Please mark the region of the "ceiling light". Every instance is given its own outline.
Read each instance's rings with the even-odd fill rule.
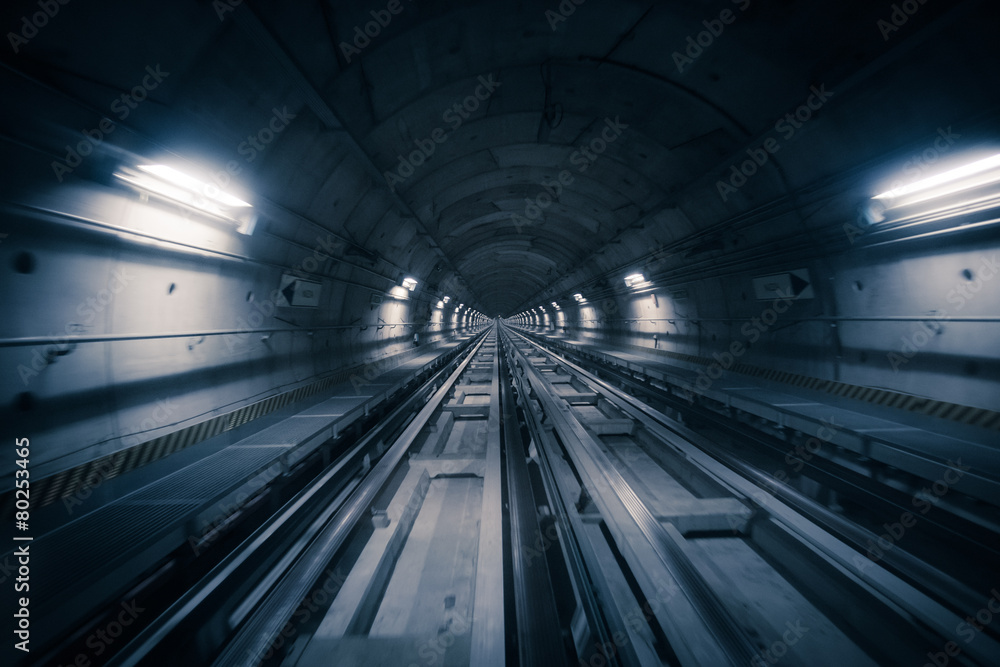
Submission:
[[[632,288],[636,287],[641,286],[646,283],[646,277],[641,273],[635,273],[625,277],[624,280],[627,287]]]
[[[165,165],[139,165],[137,169],[157,177],[162,180],[182,188],[192,193],[208,198],[228,207],[250,207],[249,203],[222,191],[214,184],[205,182]]]
[[[900,197],[950,184],[953,184],[931,195],[926,199],[942,196],[1000,180],[1000,153],[919,181],[897,187],[877,195],[873,199],[894,199]],[[993,169],[994,173],[986,174]]]
[[[404,300],[409,299],[409,292],[404,286],[394,285],[389,291],[388,295],[393,298]]]
[[[240,233],[251,234],[257,218],[250,212],[241,209],[252,209],[251,204],[222,190],[213,183],[196,178],[166,165],[138,165],[136,169],[124,167],[113,174],[117,179],[142,192],[193,208],[236,224]]]
[[[402,286],[410,291],[414,291],[419,281],[411,277],[405,277],[402,282]]]

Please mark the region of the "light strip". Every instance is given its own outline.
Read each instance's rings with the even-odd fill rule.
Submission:
[[[636,273],[626,276],[624,279],[626,286],[630,288],[639,286],[643,285],[647,282],[644,274],[640,273]]]
[[[400,285],[393,285],[388,292],[388,296],[395,299],[402,300],[409,300],[409,291],[404,287]]]
[[[925,190],[1000,167],[1000,154],[992,156],[948,171],[941,174],[887,191],[873,197],[875,199],[885,199],[894,198]],[[986,180],[967,183],[958,188],[954,188],[934,196],[942,196],[980,185],[1000,180],[1000,172],[993,177]]]
[[[215,185],[204,182],[165,165],[139,165],[138,169],[151,174],[167,182],[185,189],[197,195],[203,196],[230,207],[251,207],[249,203],[222,191]]]

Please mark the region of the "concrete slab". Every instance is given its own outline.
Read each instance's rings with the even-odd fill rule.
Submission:
[[[843,665],[874,667],[874,662],[782,576],[743,539],[735,537],[695,539],[686,542],[693,561],[730,610],[734,618],[740,619],[748,633],[765,649],[786,638],[787,653],[782,656],[782,663],[829,667],[839,667]],[[762,660],[766,665],[774,660],[765,660],[762,652]]]
[[[424,636],[380,637],[376,638],[349,636],[337,639],[313,639],[306,651],[296,663],[297,667],[395,667],[399,665],[431,665],[443,667],[468,667],[471,638],[469,632],[459,632],[459,626],[452,626],[456,629],[432,637]]]
[[[629,437],[613,436],[600,439],[609,458],[625,480],[644,502],[654,516],[669,516],[676,513],[670,508],[677,506],[690,507],[697,498],[684,486],[668,474],[635,443]]]
[[[482,480],[474,478],[446,478],[432,480],[420,511],[398,560],[369,633],[370,637],[387,637],[413,635],[433,638],[455,625],[468,624],[472,612],[479,532],[478,526],[482,494]]]
[[[326,400],[294,416],[296,417],[313,416],[340,416],[347,413],[352,409],[362,404],[366,399],[361,396],[338,396]]]
[[[321,639],[338,638],[350,632],[363,633],[370,620],[372,611],[370,599],[381,589],[392,570],[394,561],[405,541],[421,508],[431,481],[425,470],[417,468],[408,472],[392,501],[386,510],[389,525],[376,528],[313,636]]]

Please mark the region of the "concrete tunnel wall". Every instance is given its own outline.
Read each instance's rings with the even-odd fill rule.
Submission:
[[[533,331],[555,333],[614,346],[633,346],[698,357],[706,361],[693,367],[703,369],[715,362],[726,371],[739,363],[838,382],[886,389],[992,410],[1000,403],[996,381],[998,366],[996,341],[979,335],[981,324],[964,318],[990,317],[1000,305],[1000,293],[991,281],[997,270],[995,246],[971,247],[945,255],[931,251],[873,261],[844,256],[835,264],[801,263],[816,284],[816,297],[808,300],[756,299],[752,280],[768,270],[712,280],[684,282],[642,290],[642,294],[620,293],[579,304],[572,298],[562,300],[559,312],[546,302],[546,312],[517,316],[513,321]],[[924,318],[894,322],[850,321],[854,318],[875,318],[887,312],[900,311],[904,303]],[[838,312],[840,320],[823,319],[829,312]]]
[[[4,407],[49,445],[38,449],[39,471],[54,471],[140,443],[308,383],[339,369],[357,368],[355,376],[368,380],[408,357],[480,327],[470,314],[446,314],[417,292],[404,301],[385,294],[384,284],[333,280],[302,270],[304,276],[322,283],[322,300],[317,310],[278,306],[274,292],[287,269],[149,243],[123,232],[78,230],[55,235],[51,225],[36,217],[14,213],[7,218],[11,242],[1,249],[5,262],[4,301],[24,337],[48,335],[46,343],[2,349],[5,365],[12,371],[4,385]],[[56,204],[48,194],[45,204],[64,215],[86,215],[88,211],[101,211],[102,220],[130,230],[141,216],[144,224],[173,224],[172,214],[90,188],[70,192]],[[200,335],[111,342],[72,342],[73,336],[228,331],[226,335]],[[217,237],[221,251],[251,254],[254,248],[238,247],[221,234]]]
[[[407,8],[356,54],[338,47],[370,19],[370,2],[337,3],[334,31],[319,8],[264,1],[218,14],[211,4],[122,4],[104,19],[69,4],[0,74],[10,101],[1,111],[3,164],[18,166],[0,185],[4,208],[0,264],[5,338],[55,338],[35,345],[0,347],[2,411],[48,443],[36,463],[39,474],[53,472],[334,372],[412,351],[414,332],[426,346],[483,325],[452,314],[458,302],[492,317],[511,317],[557,300],[566,334],[621,346],[654,347],[709,359],[747,338],[742,327],[769,306],[754,293],[754,278],[805,268],[813,296],[794,301],[741,357],[743,363],[992,409],[1000,405],[1000,347],[992,325],[958,318],[994,318],[1000,304],[1000,285],[989,272],[1000,244],[988,231],[873,244],[857,212],[886,184],[913,180],[977,151],[995,150],[1000,90],[983,84],[1000,63],[979,2],[953,8],[928,4],[886,38],[877,23],[891,8],[860,2],[846,4],[818,24],[808,11],[776,3],[755,3],[689,64],[679,68],[675,56],[718,7],[590,2],[554,22],[545,4],[492,2]],[[186,215],[122,189],[110,175],[119,164],[180,157],[213,173],[216,184],[253,196],[258,223],[250,237],[216,225],[178,226]],[[317,309],[267,307],[282,275],[293,271],[323,285]],[[66,344],[61,337],[234,330],[234,335]],[[71,153],[109,118],[113,126],[74,167]],[[389,178],[430,138],[435,149],[400,180]],[[770,141],[778,147],[741,180],[735,173]],[[390,292],[411,274],[420,284],[407,301],[393,299]],[[639,295],[625,287],[623,277],[640,270],[652,283]],[[100,308],[88,304],[122,279],[134,276]],[[113,104],[140,86],[144,92],[133,108]],[[316,331],[244,335],[246,330],[284,328]],[[533,211],[568,171],[553,203]],[[16,3],[4,10],[14,24],[26,9]],[[894,362],[909,340],[920,353]],[[590,301],[584,310],[571,297],[579,291]],[[474,97],[459,117],[446,112]],[[849,45],[838,31],[856,30]]]
[[[345,250],[345,242],[313,229],[314,245],[296,244],[279,255],[268,251],[280,225],[273,219],[247,239],[217,227],[180,228],[177,212],[134,199],[96,183],[68,183],[56,188],[38,188],[50,166],[28,151],[3,156],[24,167],[4,185],[7,236],[0,249],[4,264],[3,298],[13,337],[45,337],[41,344],[0,348],[5,368],[3,410],[47,443],[35,452],[38,474],[49,474],[207,420],[344,369],[356,369],[352,376],[366,381],[412,355],[482,328],[482,315],[439,308],[423,288],[400,299],[401,290],[375,272],[389,261],[380,259],[353,267],[319,255]],[[317,309],[282,307],[275,291],[285,272],[321,282],[321,303]],[[74,343],[73,337],[149,333],[153,339]],[[106,228],[59,228],[76,219],[99,219]],[[228,334],[157,338],[159,334],[230,331]]]

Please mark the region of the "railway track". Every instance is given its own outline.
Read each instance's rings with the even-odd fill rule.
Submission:
[[[216,661],[217,665],[234,664],[247,655],[277,663],[274,653],[283,648],[280,664],[323,665],[409,664],[436,660],[443,664],[505,665],[505,653],[499,373],[496,333],[490,333],[432,396],[368,474],[364,484],[344,504],[302,558],[262,602]],[[337,591],[306,632],[285,642],[276,640],[302,607],[300,601],[326,599],[323,591]]]
[[[563,498],[576,525],[579,542],[595,582],[603,582],[603,619],[594,619],[593,626],[605,623],[624,664],[886,664],[921,665],[938,654],[948,661],[957,647],[970,664],[996,664],[999,655],[996,630],[986,626],[971,640],[965,618],[978,608],[950,605],[867,558],[831,529],[843,522],[788,488],[744,466],[727,466],[714,444],[589,372],[510,330],[505,333],[522,393],[532,404],[536,448],[553,470],[550,492]],[[984,589],[979,606],[985,607],[992,594]]]
[[[882,563],[862,556],[865,531],[788,486],[775,481],[700,435],[577,364],[499,323],[473,343],[467,355],[433,377],[348,450],[341,453],[234,550],[116,653],[109,665],[138,665],[168,659],[174,664],[318,666],[323,665],[763,665],[922,665],[926,663],[1000,664],[998,629],[984,622],[970,627],[965,618],[977,612],[975,592],[913,557]],[[983,590],[980,607],[988,609],[992,591]]]
[[[756,419],[725,404],[695,401],[635,370],[607,364],[569,352],[564,358],[587,367],[601,378],[676,420],[675,425],[689,424],[700,437],[697,445],[740,474],[775,492],[805,515],[872,559],[954,606],[977,610],[982,592],[994,587],[1000,548],[995,514],[985,509],[989,505],[952,487],[958,482],[966,482],[970,474],[983,475],[984,469],[960,463],[975,458],[978,452],[966,450],[950,451],[956,461],[932,476],[916,477],[898,469],[888,470],[886,464],[837,444],[842,414],[828,414],[815,430],[799,430]],[[552,341],[534,339],[544,347],[552,350]],[[919,530],[908,530],[919,522]]]

